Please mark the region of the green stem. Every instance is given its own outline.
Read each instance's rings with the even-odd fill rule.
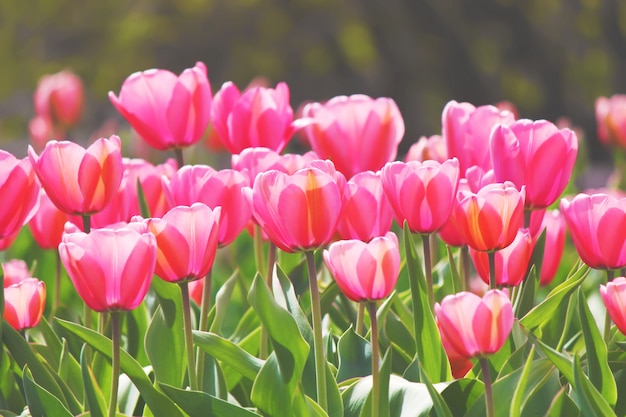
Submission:
[[[84,319],[84,326],[89,329],[93,328],[92,327],[92,317],[91,310],[85,302],[84,307],[84,313],[83,311]],[[87,214],[82,215],[84,233],[90,233],[91,229],[91,217]]]
[[[489,253],[488,251],[489,269],[489,277],[490,289],[495,289],[497,288],[496,279],[496,275],[495,256],[496,252],[494,251],[490,251]]]
[[[50,318],[54,317],[58,308],[60,304],[61,280],[61,264],[60,253],[57,249],[55,259],[55,276],[54,289],[55,287],[54,293],[53,304],[50,313]]]
[[[481,367],[483,376],[483,380],[485,388],[485,393],[486,417],[495,417],[495,412],[493,398],[491,377],[490,379],[489,365],[487,359],[483,357],[480,357],[479,360]]]
[[[321,309],[319,292],[318,288],[316,266],[313,251],[307,251],[305,254],[307,262],[311,304],[314,339],[315,367],[316,371],[316,377],[317,397],[318,403],[323,410],[327,411],[326,369],[326,361],[324,353],[322,330]]]
[[[184,163],[183,152],[182,148],[174,148],[173,150],[177,164],[177,165],[179,169],[184,166]]]
[[[255,228],[254,233],[253,243],[254,253],[257,270],[257,272],[261,273],[266,270],[264,263],[262,231],[261,227],[257,224],[253,227]]]
[[[372,417],[378,417],[380,409],[380,388],[379,365],[379,356],[378,333],[378,327],[376,315],[376,302],[373,301],[367,302],[367,306],[370,317],[371,327],[370,338],[371,336],[372,362]]]
[[[605,343],[608,345],[609,339],[610,339],[611,323],[611,318],[607,310],[606,312],[605,310],[605,316],[604,335],[603,335]],[[607,277],[607,283],[612,281],[616,272],[613,270],[608,270],[606,271]]]
[[[204,279],[203,286],[203,290],[201,304],[201,309],[199,327],[199,331],[208,331],[208,318],[209,314],[212,282],[212,270],[209,271]],[[197,379],[201,389],[204,389],[204,375],[205,353],[202,349],[198,349],[196,361],[196,367]]]
[[[273,287],[273,272],[276,261],[277,246],[270,242],[268,250],[268,259],[266,276],[265,277],[268,288],[272,291]],[[268,336],[267,329],[263,326],[261,326],[260,339],[259,356],[261,360],[267,358],[269,348],[268,347]]]
[[[357,318],[356,320],[355,331],[357,334],[362,335],[361,329],[363,329],[363,324],[365,305],[364,303],[358,303]]]
[[[463,291],[471,291],[470,275],[471,277],[470,270],[471,258],[470,258],[468,245],[461,247],[461,258],[462,272],[464,287]]]
[[[530,226],[531,217],[532,213],[532,210],[528,209],[525,209],[524,212],[524,228],[529,228]]]
[[[112,347],[112,376],[110,397],[109,406],[109,417],[115,417],[117,409],[117,401],[120,367],[120,312],[114,310],[111,314]]]
[[[432,268],[431,251],[430,244],[429,235],[421,235],[422,239],[423,246],[423,250],[425,269],[425,274],[427,285],[429,305],[431,309],[434,309],[435,300],[434,293],[433,285]]]
[[[197,384],[197,379],[195,370],[195,366],[193,342],[191,319],[190,313],[191,309],[188,286],[188,282],[183,282],[179,284],[181,289],[183,314],[185,341],[186,349],[189,384],[190,389],[194,391],[198,389]]]

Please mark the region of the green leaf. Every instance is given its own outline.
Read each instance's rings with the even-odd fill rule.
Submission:
[[[371,375],[372,371],[371,366],[371,360],[372,351],[370,343],[362,337],[354,332],[353,328],[349,327],[339,339],[338,344],[339,365],[337,377],[337,381],[341,382],[356,377]]]
[[[453,417],[451,411],[447,405],[441,394],[437,391],[430,381],[427,374],[423,371],[423,367],[421,363],[420,364],[421,379],[426,386],[433,402],[433,407],[438,417]]]
[[[30,413],[33,417],[45,416],[56,417],[73,417],[73,415],[63,404],[60,400],[34,381],[27,365],[23,372],[23,381],[28,407],[29,405]]]
[[[427,375],[435,382],[445,381],[451,379],[451,373],[448,360],[442,344],[431,306],[429,305],[425,280],[419,259],[416,253],[411,233],[405,221],[404,230],[404,242],[410,281],[413,306],[415,312],[414,321],[414,333],[416,337],[416,344],[417,356],[422,364]]]
[[[58,374],[60,378],[64,381],[71,390],[73,395],[79,403],[83,401],[83,382],[81,376],[81,369],[80,365],[76,360],[69,352],[69,347],[67,342],[64,338],[62,351],[60,357],[60,362]],[[71,409],[72,413],[76,411],[75,409]]]
[[[58,370],[59,366],[59,358],[61,357],[63,346],[61,341],[44,316],[42,317],[38,326],[38,328],[41,332],[44,338],[46,345],[49,349],[53,358],[54,358],[54,362],[49,363],[53,368]]]
[[[174,403],[166,396],[154,387],[139,363],[132,358],[129,354],[122,349],[120,358],[122,372],[126,373],[140,392],[143,399],[151,410],[154,416],[161,417],[183,417],[182,413]],[[57,322],[62,326],[88,344],[103,355],[110,360],[111,356],[112,345],[111,340],[90,329],[84,327],[74,323],[56,318]]]
[[[459,292],[464,287],[464,283],[463,283],[461,278],[450,246],[446,244],[446,248],[448,259],[448,265],[449,265],[452,277],[452,285],[453,293]]]
[[[137,190],[138,203],[140,211],[141,216],[146,219],[150,218],[151,216],[148,204],[147,203],[144,191],[139,178],[137,178],[136,186]]]
[[[566,297],[569,297],[573,291],[577,289],[579,285],[586,277],[589,272],[589,268],[585,265],[580,265],[566,280],[553,289],[541,303],[530,310],[525,316],[521,318],[520,323],[527,328],[531,330],[536,328],[550,321],[555,312],[564,301]]]
[[[572,417],[576,417],[580,416],[580,411],[573,400],[567,395],[567,391],[568,387],[564,386],[563,388],[554,398],[550,405],[550,407],[544,417],[560,417],[565,416]]]
[[[578,300],[581,323],[585,343],[589,380],[598,390],[609,405],[614,406],[617,401],[617,387],[611,370],[608,364],[607,348],[600,332],[596,325],[583,292],[579,290]]]
[[[378,417],[390,417],[390,401],[389,392],[390,380],[392,364],[392,360],[391,349],[388,349],[385,354],[381,365],[379,371],[380,399],[380,401],[378,413]]]
[[[484,386],[480,380],[466,378],[453,381],[441,392],[441,396],[448,406],[453,416],[464,416],[478,398],[482,397],[484,393]]]
[[[238,280],[239,269],[236,269],[228,279],[224,283],[217,292],[215,302],[215,316],[210,329],[211,332],[219,334],[221,332],[224,319],[226,315],[228,306],[231,301],[231,297]]]
[[[599,391],[594,386],[583,372],[581,366],[579,357],[577,355],[574,360],[574,389],[577,395],[578,403],[584,416],[601,416],[606,417],[617,416]]]
[[[208,332],[193,331],[193,337],[194,343],[207,353],[235,370],[245,377],[253,381],[264,364],[264,361],[250,354],[234,343],[216,334]]]
[[[85,353],[86,343],[81,351],[80,362],[82,379],[84,384],[85,395],[87,406],[87,408],[90,412],[91,417],[103,417],[107,415],[107,405],[104,396],[97,383],[92,370],[87,362]]]
[[[530,267],[530,268],[524,280],[521,285],[521,294],[514,307],[514,317],[522,317],[534,307],[535,297],[539,284],[537,272],[534,265]]]
[[[534,342],[540,347],[546,356],[552,363],[560,371],[570,384],[574,384],[573,360],[569,357],[555,350],[541,341],[540,339],[534,338]]]
[[[515,389],[511,403],[510,409],[509,413],[510,417],[520,417],[524,400],[524,396],[534,357],[535,348],[533,345],[528,356],[517,385]]]
[[[145,349],[153,368],[157,381],[170,385],[181,387],[183,383],[185,375],[186,367],[183,325],[182,314],[182,305],[179,314],[166,316],[160,305],[156,310],[148,328],[145,338]]]
[[[200,391],[192,391],[184,390],[165,384],[160,384],[161,389],[190,416],[234,417],[244,417],[259,416],[259,414],[205,393]]]
[[[144,301],[135,309],[124,314],[123,326],[122,334],[126,334],[126,351],[141,364],[145,367],[149,362],[145,348],[145,336],[150,322],[150,318],[148,308],[146,302]]]

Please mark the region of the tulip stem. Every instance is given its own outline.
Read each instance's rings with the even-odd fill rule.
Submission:
[[[432,266],[431,251],[429,235],[425,234],[421,234],[422,239],[425,269],[425,273],[427,284],[429,305],[431,309],[434,309],[435,300],[434,293],[433,285]]]
[[[197,380],[195,368],[193,341],[190,310],[191,310],[190,300],[188,286],[188,282],[183,282],[179,284],[181,289],[184,329],[186,349],[188,374],[189,380],[189,386],[191,390],[197,390]]]
[[[92,327],[92,317],[91,310],[85,302],[84,307],[84,326],[89,329],[93,328]],[[83,229],[86,234],[90,233],[91,227],[91,216],[87,214],[82,214],[83,225]]]
[[[365,304],[361,302],[362,303],[358,303],[357,317],[355,327],[355,331],[358,335],[362,335],[361,330],[363,327]]]
[[[265,278],[268,287],[272,292],[273,284],[273,272],[276,261],[277,248],[274,244],[270,242],[268,250],[268,256],[267,273]],[[260,359],[265,359],[268,354],[268,336],[267,329],[263,326],[261,326],[260,341],[259,355]]]
[[[378,327],[376,313],[376,302],[372,301],[367,303],[367,306],[370,317],[371,329],[370,333],[372,354],[372,401],[371,403],[372,417],[378,417],[380,409],[380,394],[379,361],[378,331]]]
[[[531,220],[532,210],[528,209],[525,209],[524,212],[524,228],[530,228],[530,224]]]
[[[479,360],[481,367],[483,376],[483,380],[485,388],[486,417],[495,417],[495,412],[493,398],[491,377],[490,379],[489,365],[487,359],[483,357],[480,357]]]
[[[262,231],[261,227],[256,223],[254,227],[254,232],[253,245],[256,265],[258,274],[265,270],[264,264],[263,249]]]
[[[175,147],[173,150],[177,164],[178,169],[179,169],[184,166],[184,161],[183,152],[182,148]]]
[[[324,411],[327,411],[326,369],[326,361],[324,353],[322,330],[321,309],[319,292],[318,288],[316,266],[313,251],[307,251],[305,254],[307,262],[309,283],[311,302],[312,317],[314,337],[314,345],[316,376],[317,401]]]
[[[471,291],[470,274],[470,261],[471,259],[469,254],[469,250],[468,246],[462,246],[461,249],[461,260],[463,280],[464,287],[463,291]]]
[[[609,339],[610,339],[611,323],[611,318],[607,310],[606,312],[605,310],[605,319],[604,332],[603,337],[606,344],[608,345]],[[606,273],[607,275],[607,283],[612,281],[614,277],[615,273],[615,271],[613,270],[607,269]]]
[[[109,417],[115,417],[117,409],[117,402],[120,366],[120,312],[116,311],[112,311],[110,315],[111,316],[112,348],[112,373],[111,388],[109,406]]]
[[[489,271],[489,277],[490,289],[495,289],[497,288],[496,277],[496,271],[495,258],[496,252],[494,251],[490,251],[489,253],[488,251]]]
[[[50,313],[50,317],[54,317],[55,314],[60,304],[61,279],[61,264],[60,253],[57,249],[56,253],[55,266],[55,281],[54,285],[55,289],[54,293],[53,304]]]
[[[211,268],[204,279],[201,305],[201,309],[199,327],[199,331],[208,331],[208,318],[210,307],[210,302],[212,282],[212,270]],[[201,389],[205,389],[204,384],[204,377],[205,353],[202,349],[198,349],[196,361],[196,368],[197,378],[200,388]]]

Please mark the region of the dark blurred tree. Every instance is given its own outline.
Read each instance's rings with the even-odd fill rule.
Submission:
[[[232,80],[242,87],[255,76],[264,75],[274,82],[284,80],[291,86],[293,107],[306,100],[324,100],[336,95],[360,93],[395,98],[405,118],[407,128],[402,153],[421,135],[439,133],[441,112],[447,100],[468,101],[477,105],[509,100],[518,105],[522,117],[554,119],[565,115],[585,130],[592,159],[607,159],[607,152],[595,139],[594,102],[598,96],[626,92],[626,2],[619,0],[343,0],[156,0],[85,2],[66,0],[31,0],[27,1],[5,1],[0,4],[0,124],[3,138],[26,137],[26,122],[32,114],[32,92],[40,75],[70,67],[84,79],[88,93],[88,107],[83,125],[85,133],[97,128],[107,117],[119,118],[105,96],[109,90],[118,91],[125,77],[135,71],[156,67],[179,72],[200,60],[206,62],[215,92],[224,81]]]

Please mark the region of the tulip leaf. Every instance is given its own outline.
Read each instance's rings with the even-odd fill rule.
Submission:
[[[250,354],[234,343],[216,334],[208,332],[193,331],[193,335],[194,343],[206,352],[238,372],[243,376],[253,381],[265,362]]]
[[[565,386],[559,392],[553,399],[550,405],[549,409],[543,417],[560,417],[564,416],[579,417],[580,415],[580,411],[576,404],[567,394],[567,386]]]
[[[199,416],[208,415],[214,417],[244,417],[259,416],[259,414],[205,393],[200,391],[192,391],[180,389],[166,384],[161,383],[160,386],[164,393],[168,395],[173,401],[181,407],[181,409],[191,416]]]
[[[145,336],[145,344],[146,352],[152,365],[157,381],[178,387],[182,386],[184,380],[186,367],[182,312],[174,317],[166,317],[163,309],[160,304],[156,309]]]
[[[423,371],[423,367],[420,362],[420,378],[423,382],[427,388],[433,402],[433,407],[438,417],[453,417],[451,411],[447,405],[443,397],[435,388],[430,381],[427,374]]]
[[[452,293],[456,293],[460,291],[465,286],[460,275],[450,246],[446,245],[447,256],[449,268],[452,276],[452,281],[451,279],[452,287]]]
[[[54,361],[49,363],[54,369],[58,369],[59,365],[59,359],[62,354],[63,346],[61,341],[48,322],[45,317],[42,317],[39,324],[37,328],[41,331],[42,335],[44,338],[46,346],[50,349],[51,355],[54,359]]]
[[[534,338],[534,342],[539,346],[546,356],[559,371],[567,380],[570,384],[574,385],[574,374],[572,366],[573,360],[565,355],[555,350],[549,346],[544,343],[539,339]]]
[[[150,317],[147,305],[144,300],[137,308],[124,314],[124,320],[122,333],[126,335],[126,351],[142,365],[146,366],[149,362],[145,348],[145,337],[150,321]]]
[[[451,379],[451,373],[449,363],[441,341],[439,332],[434,317],[432,308],[429,304],[427,293],[426,283],[421,266],[408,225],[405,220],[404,229],[404,242],[410,281],[414,316],[414,332],[416,339],[417,358],[422,364],[427,375],[435,382],[445,381]]]
[[[173,417],[178,416],[182,417],[183,415],[176,405],[166,396],[161,392],[155,388],[139,363],[126,352],[122,349],[120,357],[121,370],[128,375],[140,392],[143,399],[147,404],[154,416]],[[84,327],[75,323],[56,318],[57,322],[66,329],[77,336],[104,356],[110,360],[111,356],[112,345],[111,340],[90,329]]]
[[[28,406],[30,411],[30,415],[34,417],[44,416],[67,417],[73,417],[73,415],[63,404],[59,399],[34,381],[28,366],[26,366],[23,371],[23,384]]]
[[[62,352],[60,358],[60,362],[58,375],[67,385],[71,389],[71,393],[80,404],[83,400],[83,381],[81,377],[81,369],[80,365],[76,360],[69,352],[69,347],[67,342],[64,338]],[[70,407],[72,412],[76,412],[76,410]],[[60,388],[63,388],[62,384]]]
[[[609,405],[614,406],[617,401],[617,387],[611,370],[608,364],[608,360],[607,347],[594,320],[583,292],[579,290],[578,296],[581,325],[585,342],[586,360],[587,358],[589,380],[598,390]]]
[[[580,284],[586,277],[589,272],[589,267],[581,264],[567,279],[552,290],[541,303],[530,310],[525,316],[520,319],[520,323],[527,328],[532,330],[542,325],[551,320],[555,312],[563,303],[566,297],[570,296],[572,292],[578,288]]]
[[[509,416],[512,417],[520,417],[521,415],[524,398],[525,391],[527,386],[530,373],[534,357],[535,347],[536,346],[532,346],[529,354],[525,363],[518,383],[513,394],[513,396],[510,407]]]
[[[441,395],[453,416],[464,416],[478,398],[482,396],[484,392],[484,387],[481,381],[474,379],[464,378],[466,379],[459,379],[452,382],[441,391]]]
[[[520,291],[520,296],[514,306],[514,317],[522,317],[532,309],[534,305],[536,293],[539,285],[539,281],[536,268],[533,264],[527,273],[525,278],[521,284]]]
[[[239,269],[236,269],[228,279],[222,284],[217,292],[215,300],[215,316],[210,329],[211,332],[219,334],[222,330],[222,326],[227,312],[227,308],[230,302],[233,291],[238,281]]]
[[[81,350],[80,359],[81,373],[84,386],[85,395],[88,411],[89,409],[91,417],[103,417],[107,415],[107,408],[105,398],[98,385],[92,370],[86,359],[85,351],[87,345],[85,344]]]
[[[353,378],[366,376],[372,374],[371,363],[372,349],[370,343],[362,337],[354,332],[353,328],[349,327],[342,335],[339,339],[338,343],[339,365],[337,377],[337,381],[341,382]]]
[[[574,389],[577,395],[578,403],[584,416],[601,416],[606,417],[617,416],[605,399],[583,372],[580,363],[580,359],[577,355],[574,359],[573,369],[574,377]]]

